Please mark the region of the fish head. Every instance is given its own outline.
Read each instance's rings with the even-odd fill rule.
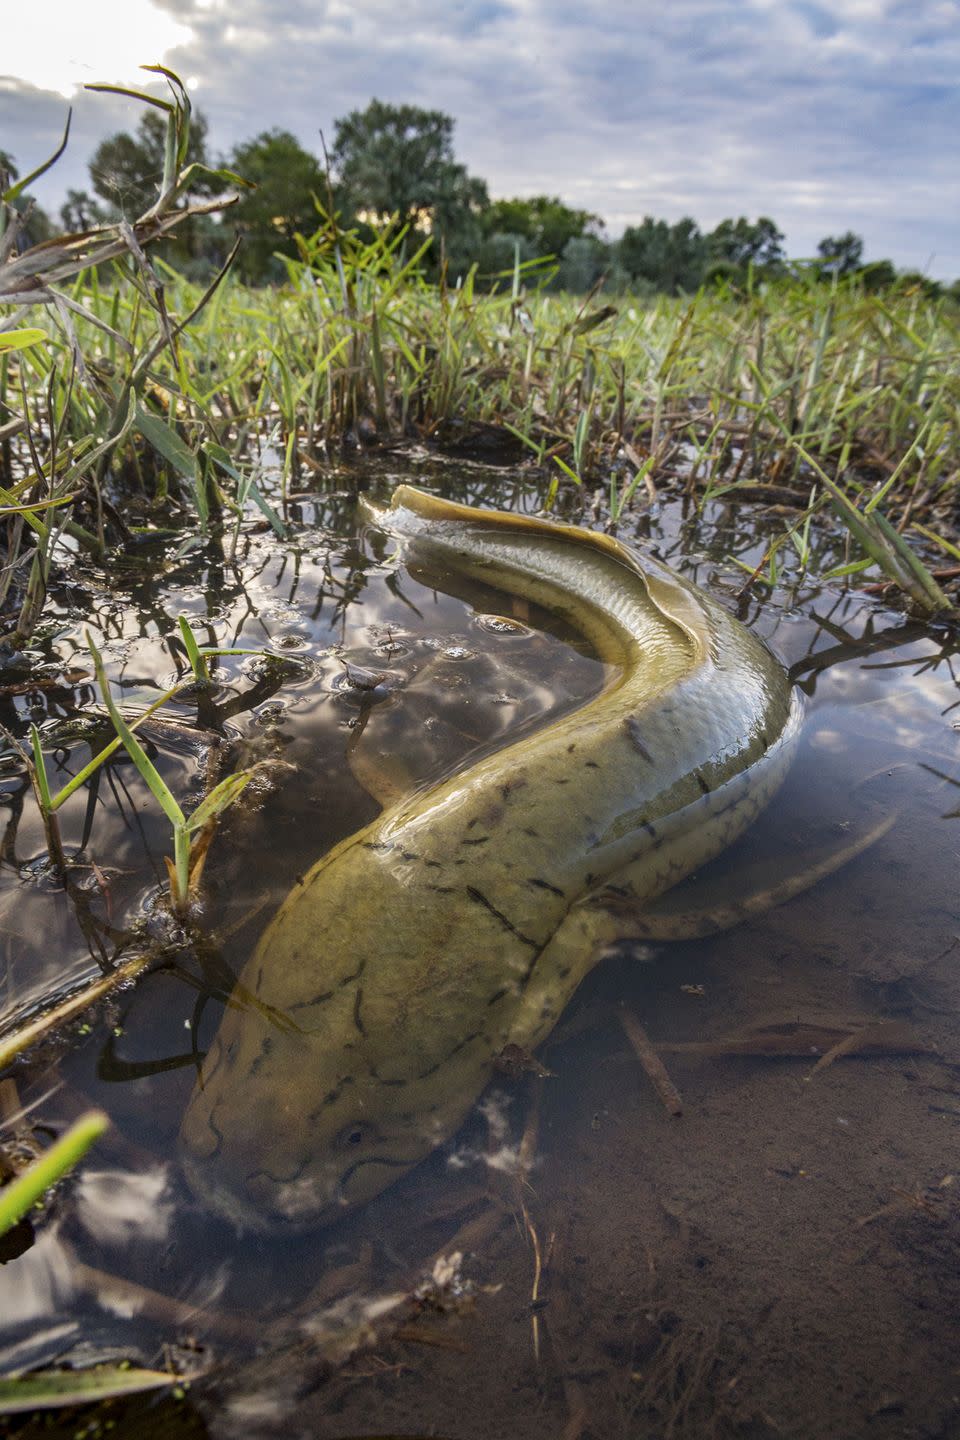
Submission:
[[[407,1055],[397,1033],[345,1043],[335,1010],[328,1012],[323,1030],[310,1034],[279,1029],[260,1013],[228,1010],[208,1053],[180,1128],[182,1166],[192,1189],[205,1206],[244,1231],[305,1230],[331,1224],[353,1208],[365,1204],[435,1149],[453,1131],[482,1081],[470,1082],[465,1100],[445,1090],[441,1097],[415,1072],[422,1067],[415,1045]]]

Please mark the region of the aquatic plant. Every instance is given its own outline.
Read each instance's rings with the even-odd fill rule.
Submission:
[[[171,906],[175,914],[184,915],[201,874],[213,825],[220,814],[237,800],[254,773],[251,769],[228,775],[215,785],[189,816],[185,814],[113,700],[100,653],[88,631],[87,639],[103,701],[119,739],[160,807],[171,823],[175,858],[165,860],[169,877]]]

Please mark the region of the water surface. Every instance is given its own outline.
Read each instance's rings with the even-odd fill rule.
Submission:
[[[451,1143],[341,1224],[295,1240],[237,1234],[189,1193],[175,1145],[180,1119],[230,987],[273,909],[307,865],[378,812],[368,783],[389,756],[403,756],[403,783],[422,786],[578,704],[602,683],[602,666],[555,619],[476,586],[445,592],[439,576],[398,566],[388,539],[358,523],[354,477],[293,502],[289,542],[250,524],[232,561],[211,545],[179,557],[173,545],[108,576],[79,575],[60,593],[60,618],[40,640],[51,684],[6,688],[4,723],[21,736],[34,718],[60,785],[104,737],[81,626],[91,622],[119,697],[135,712],[185,671],[175,617],[190,615],[205,642],[265,651],[218,662],[215,688],[167,707],[180,724],[149,731],[151,754],[183,805],[201,797],[212,750],[259,770],[241,805],[225,821],[206,866],[203,947],[185,942],[159,968],[16,1068],[4,1106],[36,1105],[25,1122],[57,1131],[93,1102],[109,1110],[115,1127],[42,1215],[9,1238],[0,1272],[0,1367],[119,1351],[154,1363],[167,1343],[188,1363],[214,1364],[188,1402],[216,1434],[572,1436],[947,1434],[953,1420],[960,1283],[955,1169],[958,1007],[956,657],[948,641],[853,593],[814,587],[788,565],[776,594],[742,584],[765,550],[764,520],[721,502],[699,514],[675,504],[620,529],[712,592],[769,643],[809,699],[803,742],[786,787],[751,836],[684,887],[684,905],[747,892],[814,861],[878,815],[897,814],[894,826],[865,854],[791,903],[713,940],[621,949],[592,973],[538,1059],[552,1073],[504,1072]],[[3,1018],[25,1014],[109,961],[135,920],[155,924],[168,827],[131,764],[121,759],[64,809],[64,843],[78,857],[69,893],[51,875],[20,759],[8,750],[2,773]],[[477,467],[455,475],[423,466],[398,477],[438,486],[453,498],[535,512],[543,496]],[[683,1117],[668,1116],[624,1036],[624,1007],[647,1028],[683,1097]],[[438,1309],[376,1324],[348,1363],[335,1363],[384,1296],[407,1292],[431,1272]],[[843,1054],[813,1074],[823,1050],[880,1022],[880,1053]],[[829,536],[813,539],[828,563]]]

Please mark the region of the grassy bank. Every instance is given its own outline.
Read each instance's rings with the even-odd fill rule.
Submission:
[[[247,504],[257,503],[279,530],[290,489],[322,483],[327,467],[352,451],[419,441],[511,465],[523,462],[546,467],[553,485],[599,488],[611,523],[669,486],[703,498],[732,488],[796,508],[795,535],[812,509],[830,505],[852,536],[850,573],[876,565],[927,614],[950,609],[950,599],[917,556],[922,551],[948,573],[960,556],[953,543],[960,441],[960,312],[909,287],[878,295],[813,275],[650,303],[540,292],[542,266],[516,267],[493,294],[476,286],[475,271],[445,286],[425,283],[408,237],[388,234],[366,241],[322,214],[280,289],[245,289],[226,268],[203,290],[145,249],[174,229],[184,183],[173,162],[165,195],[137,225],[46,246],[39,280],[24,261],[0,297],[0,405],[0,497],[6,518],[6,564],[0,584],[2,631],[21,644],[37,624],[62,535],[98,559],[160,525],[229,533]],[[173,106],[170,116],[173,160],[188,114]],[[265,475],[258,461],[266,438],[281,462]]]

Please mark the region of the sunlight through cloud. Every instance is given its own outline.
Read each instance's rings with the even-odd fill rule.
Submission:
[[[99,0],[95,25],[91,26],[89,14],[65,0],[43,0],[30,6],[12,7],[4,20],[5,62],[0,62],[0,70],[44,90],[52,90],[68,97],[83,84],[99,81],[143,84],[140,65],[161,62],[166,52],[193,39],[191,29],[157,8],[150,0]]]

